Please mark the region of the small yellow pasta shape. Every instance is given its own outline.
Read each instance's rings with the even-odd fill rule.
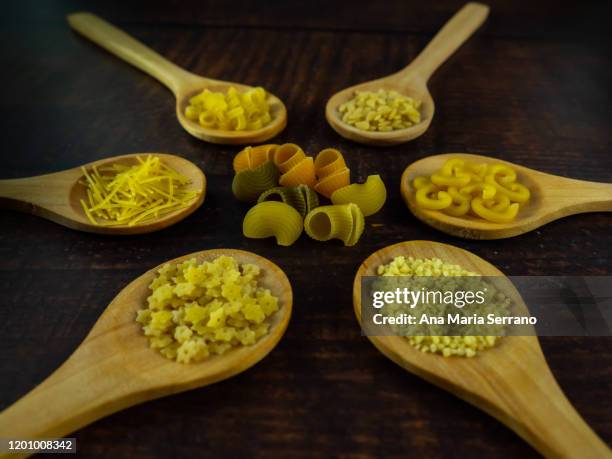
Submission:
[[[267,161],[253,170],[242,170],[235,175],[232,184],[232,191],[234,195],[238,200],[246,202],[254,202],[259,198],[260,194],[269,189],[277,186],[279,173],[272,161]]]
[[[314,164],[315,168],[315,173],[319,180],[323,179],[328,176],[347,167],[343,155],[339,150],[332,148],[327,148],[323,150],[316,156]]]
[[[352,184],[336,190],[331,196],[331,200],[333,204],[341,204],[354,203],[358,205],[364,216],[369,216],[374,214],[382,208],[387,198],[387,192],[384,183],[379,175],[370,175],[363,184]]]
[[[481,197],[475,197],[471,202],[471,210],[477,215],[486,220],[497,223],[508,223],[514,221],[519,209],[519,203],[511,203],[505,210],[500,211],[496,211],[487,206],[486,200]]]
[[[345,167],[331,174],[320,180],[316,183],[314,187],[315,191],[328,198],[331,198],[331,195],[337,190],[344,187],[348,186],[350,183],[350,170]]]
[[[313,209],[319,205],[318,195],[309,187],[305,185],[299,185],[296,187],[276,187],[268,190],[261,194],[257,202],[262,202],[277,199],[293,207],[304,217]]]
[[[298,239],[303,230],[303,220],[298,211],[291,206],[282,202],[272,201],[266,201],[257,204],[248,211],[243,221],[243,233],[245,237],[257,239],[265,238],[274,236],[278,245],[285,246],[290,246]]]
[[[280,177],[279,182],[281,186],[296,186],[302,184],[315,188],[314,187],[316,181],[314,169],[313,157],[305,157]]]
[[[304,224],[305,231],[311,238],[320,241],[326,241],[332,239],[338,239],[342,240],[345,246],[351,246],[356,244],[363,232],[365,226],[363,214],[357,205],[350,203],[351,204],[322,206],[316,208],[307,215]]]
[[[260,87],[253,88],[241,93],[237,91],[235,87],[231,87],[225,92],[216,92],[206,89],[189,99],[189,104],[184,111],[185,116],[190,120],[198,123],[205,128],[227,130],[254,130],[262,128],[272,120],[265,90]]]
[[[295,144],[291,143],[288,143],[281,145],[275,150],[273,160],[283,175],[303,160],[306,156],[302,148]]]
[[[434,184],[430,184],[418,188],[416,192],[416,200],[419,206],[431,210],[441,210],[449,207],[452,203],[452,199],[448,192],[442,191]]]

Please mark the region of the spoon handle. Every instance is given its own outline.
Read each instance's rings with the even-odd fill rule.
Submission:
[[[546,199],[542,205],[549,205],[551,210],[558,209],[563,209],[564,215],[589,212],[608,212],[612,211],[612,184],[564,178],[561,180],[550,180]]]
[[[63,213],[70,205],[70,189],[81,174],[76,170],[71,170],[60,173],[55,173],[39,176],[15,179],[0,180],[0,208],[25,212],[39,215],[47,218],[51,218],[47,213]]]
[[[126,365],[126,356],[118,352],[112,334],[107,332],[94,337],[88,337],[70,357],[49,377],[27,394],[0,413],[0,438],[38,439],[59,438],[114,412],[154,397],[142,378]],[[0,458],[11,458],[28,456],[4,455],[0,452]]]
[[[413,76],[417,74],[426,82],[440,65],[444,62],[478,29],[488,16],[489,11],[489,7],[481,3],[470,2],[461,8],[443,27],[426,47],[401,73]]]
[[[544,457],[551,458],[583,459],[590,458],[611,458],[612,454],[609,448],[588,425],[571,404],[559,386],[547,365],[543,363],[521,375],[517,375],[507,386],[501,388],[504,395],[500,397],[504,405],[503,412],[497,416],[537,449]],[[518,357],[524,361],[515,367],[515,371],[522,372],[527,366],[530,359],[529,354]]]
[[[180,87],[188,81],[201,78],[177,66],[124,32],[98,17],[89,13],[75,13],[68,16],[68,22],[73,29],[108,51],[145,72],[158,80],[172,91],[176,95]]]

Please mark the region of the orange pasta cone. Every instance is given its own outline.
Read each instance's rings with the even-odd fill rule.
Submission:
[[[253,169],[266,162],[272,159],[273,154],[278,146],[277,144],[266,144],[261,146],[252,147],[250,151],[251,163],[251,168]]]
[[[330,198],[333,192],[350,184],[350,170],[345,167],[337,171],[332,174],[327,176],[316,183],[314,187],[315,191],[328,198]]]
[[[314,188],[316,180],[314,170],[313,157],[306,157],[281,176],[279,182],[281,186],[295,186],[303,184]]]
[[[346,167],[346,164],[342,154],[339,150],[332,148],[327,148],[321,151],[320,151],[315,160],[315,173],[319,180],[320,180]]]
[[[233,170],[237,173],[243,170],[247,170],[251,168],[251,153],[252,147],[248,146],[242,150],[234,157],[233,164]]]
[[[286,173],[306,157],[305,153],[297,144],[287,143],[280,146],[275,150],[273,158],[274,162],[282,173]]]

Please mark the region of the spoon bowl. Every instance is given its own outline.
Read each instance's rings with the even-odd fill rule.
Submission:
[[[269,332],[253,345],[231,349],[224,354],[210,357],[198,363],[182,364],[165,358],[157,351],[150,348],[139,323],[135,321],[137,311],[143,307],[149,294],[148,287],[161,265],[148,271],[127,285],[111,302],[82,343],[61,367],[28,394],[0,413],[0,437],[30,439],[53,438],[61,437],[114,412],[156,398],[212,384],[242,372],[263,359],[278,343],[286,330],[292,312],[292,288],[284,272],[272,262],[253,253],[230,249],[213,249],[186,255],[169,262],[175,263],[196,257],[199,262],[211,260],[223,255],[234,257],[240,263],[257,264],[262,270],[260,283],[279,298],[279,310],[272,316]]]
[[[184,115],[189,99],[205,89],[226,92],[232,86],[241,92],[253,88],[246,85],[203,77],[187,71],[175,65],[124,32],[91,13],[75,13],[68,16],[68,21],[71,28],[113,54],[138,68],[158,80],[172,91],[176,99],[176,114],[179,122],[184,129],[196,138],[212,143],[234,145],[260,143],[273,137],[285,128],[287,121],[287,113],[283,101],[268,92],[268,99],[272,120],[265,126],[256,130],[235,131],[205,128],[198,123],[190,120]]]
[[[400,71],[388,76],[356,85],[339,91],[328,100],[325,111],[327,121],[337,133],[346,138],[364,144],[378,146],[389,146],[403,143],[414,139],[424,134],[431,124],[435,111],[435,104],[427,86],[428,81],[437,68],[453,54],[480,26],[488,16],[489,8],[485,5],[471,2],[467,4],[450,19],[427,46],[412,63]],[[421,102],[421,121],[411,127],[384,132],[361,130],[342,121],[338,108],[340,105],[354,97],[356,91],[376,91],[380,89],[392,90]]]
[[[453,357],[447,358],[437,354],[426,354],[413,347],[406,338],[399,336],[368,336],[369,340],[388,358],[408,371],[454,394],[488,413],[507,425],[546,457],[609,457],[609,449],[596,435],[574,409],[559,387],[547,364],[536,336],[509,336],[502,338],[499,344],[478,354],[472,358]],[[504,285],[511,284],[497,268],[470,252],[453,246],[431,241],[408,241],[386,247],[370,255],[360,266],[355,277],[353,288],[353,302],[355,315],[361,325],[361,278],[365,276],[377,276],[377,266],[388,263],[398,256],[421,258],[436,257],[482,275],[506,279]],[[508,292],[521,309],[526,307],[517,291]]]
[[[138,223],[132,226],[127,225],[105,226],[92,224],[86,215],[80,203],[81,199],[87,200],[86,187],[82,183],[84,178],[81,166],[59,172],[39,176],[16,179],[0,180],[0,208],[20,211],[33,214],[50,220],[73,229],[92,233],[126,235],[147,233],[160,230],[180,221],[188,216],[201,206],[205,198],[206,190],[206,177],[199,167],[185,159],[174,155],[158,153],[135,153],[100,160],[84,165],[86,170],[90,170],[94,165],[98,168],[114,164],[133,165],[138,163],[137,156],[143,157],[150,154],[160,158],[168,166],[189,179],[190,183],[186,186],[186,190],[197,192],[196,196],[184,207],[154,219]]]
[[[454,236],[471,239],[496,239],[512,237],[525,233],[557,219],[574,214],[590,212],[612,211],[612,184],[578,180],[552,175],[491,157],[461,153],[450,153],[426,157],[409,165],[403,172],[400,187],[401,194],[410,211],[420,220],[437,229]],[[531,195],[529,202],[521,208],[515,220],[509,223],[496,223],[472,216],[455,217],[439,211],[423,209],[416,204],[413,180],[420,176],[429,176],[440,168],[449,158],[460,158],[473,163],[503,163],[517,171],[517,180],[529,188]]]

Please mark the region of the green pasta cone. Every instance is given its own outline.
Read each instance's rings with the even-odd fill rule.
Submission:
[[[302,217],[305,217],[310,210],[318,205],[318,198],[315,192],[305,185],[301,185],[294,187],[278,187],[272,188],[262,193],[258,198],[258,202],[261,202],[275,200],[279,200],[295,208],[300,213]]]
[[[232,184],[232,192],[238,200],[246,202],[256,202],[261,193],[274,187],[278,184],[279,171],[272,161],[268,161],[252,170],[244,170],[237,173],[234,177]]]

